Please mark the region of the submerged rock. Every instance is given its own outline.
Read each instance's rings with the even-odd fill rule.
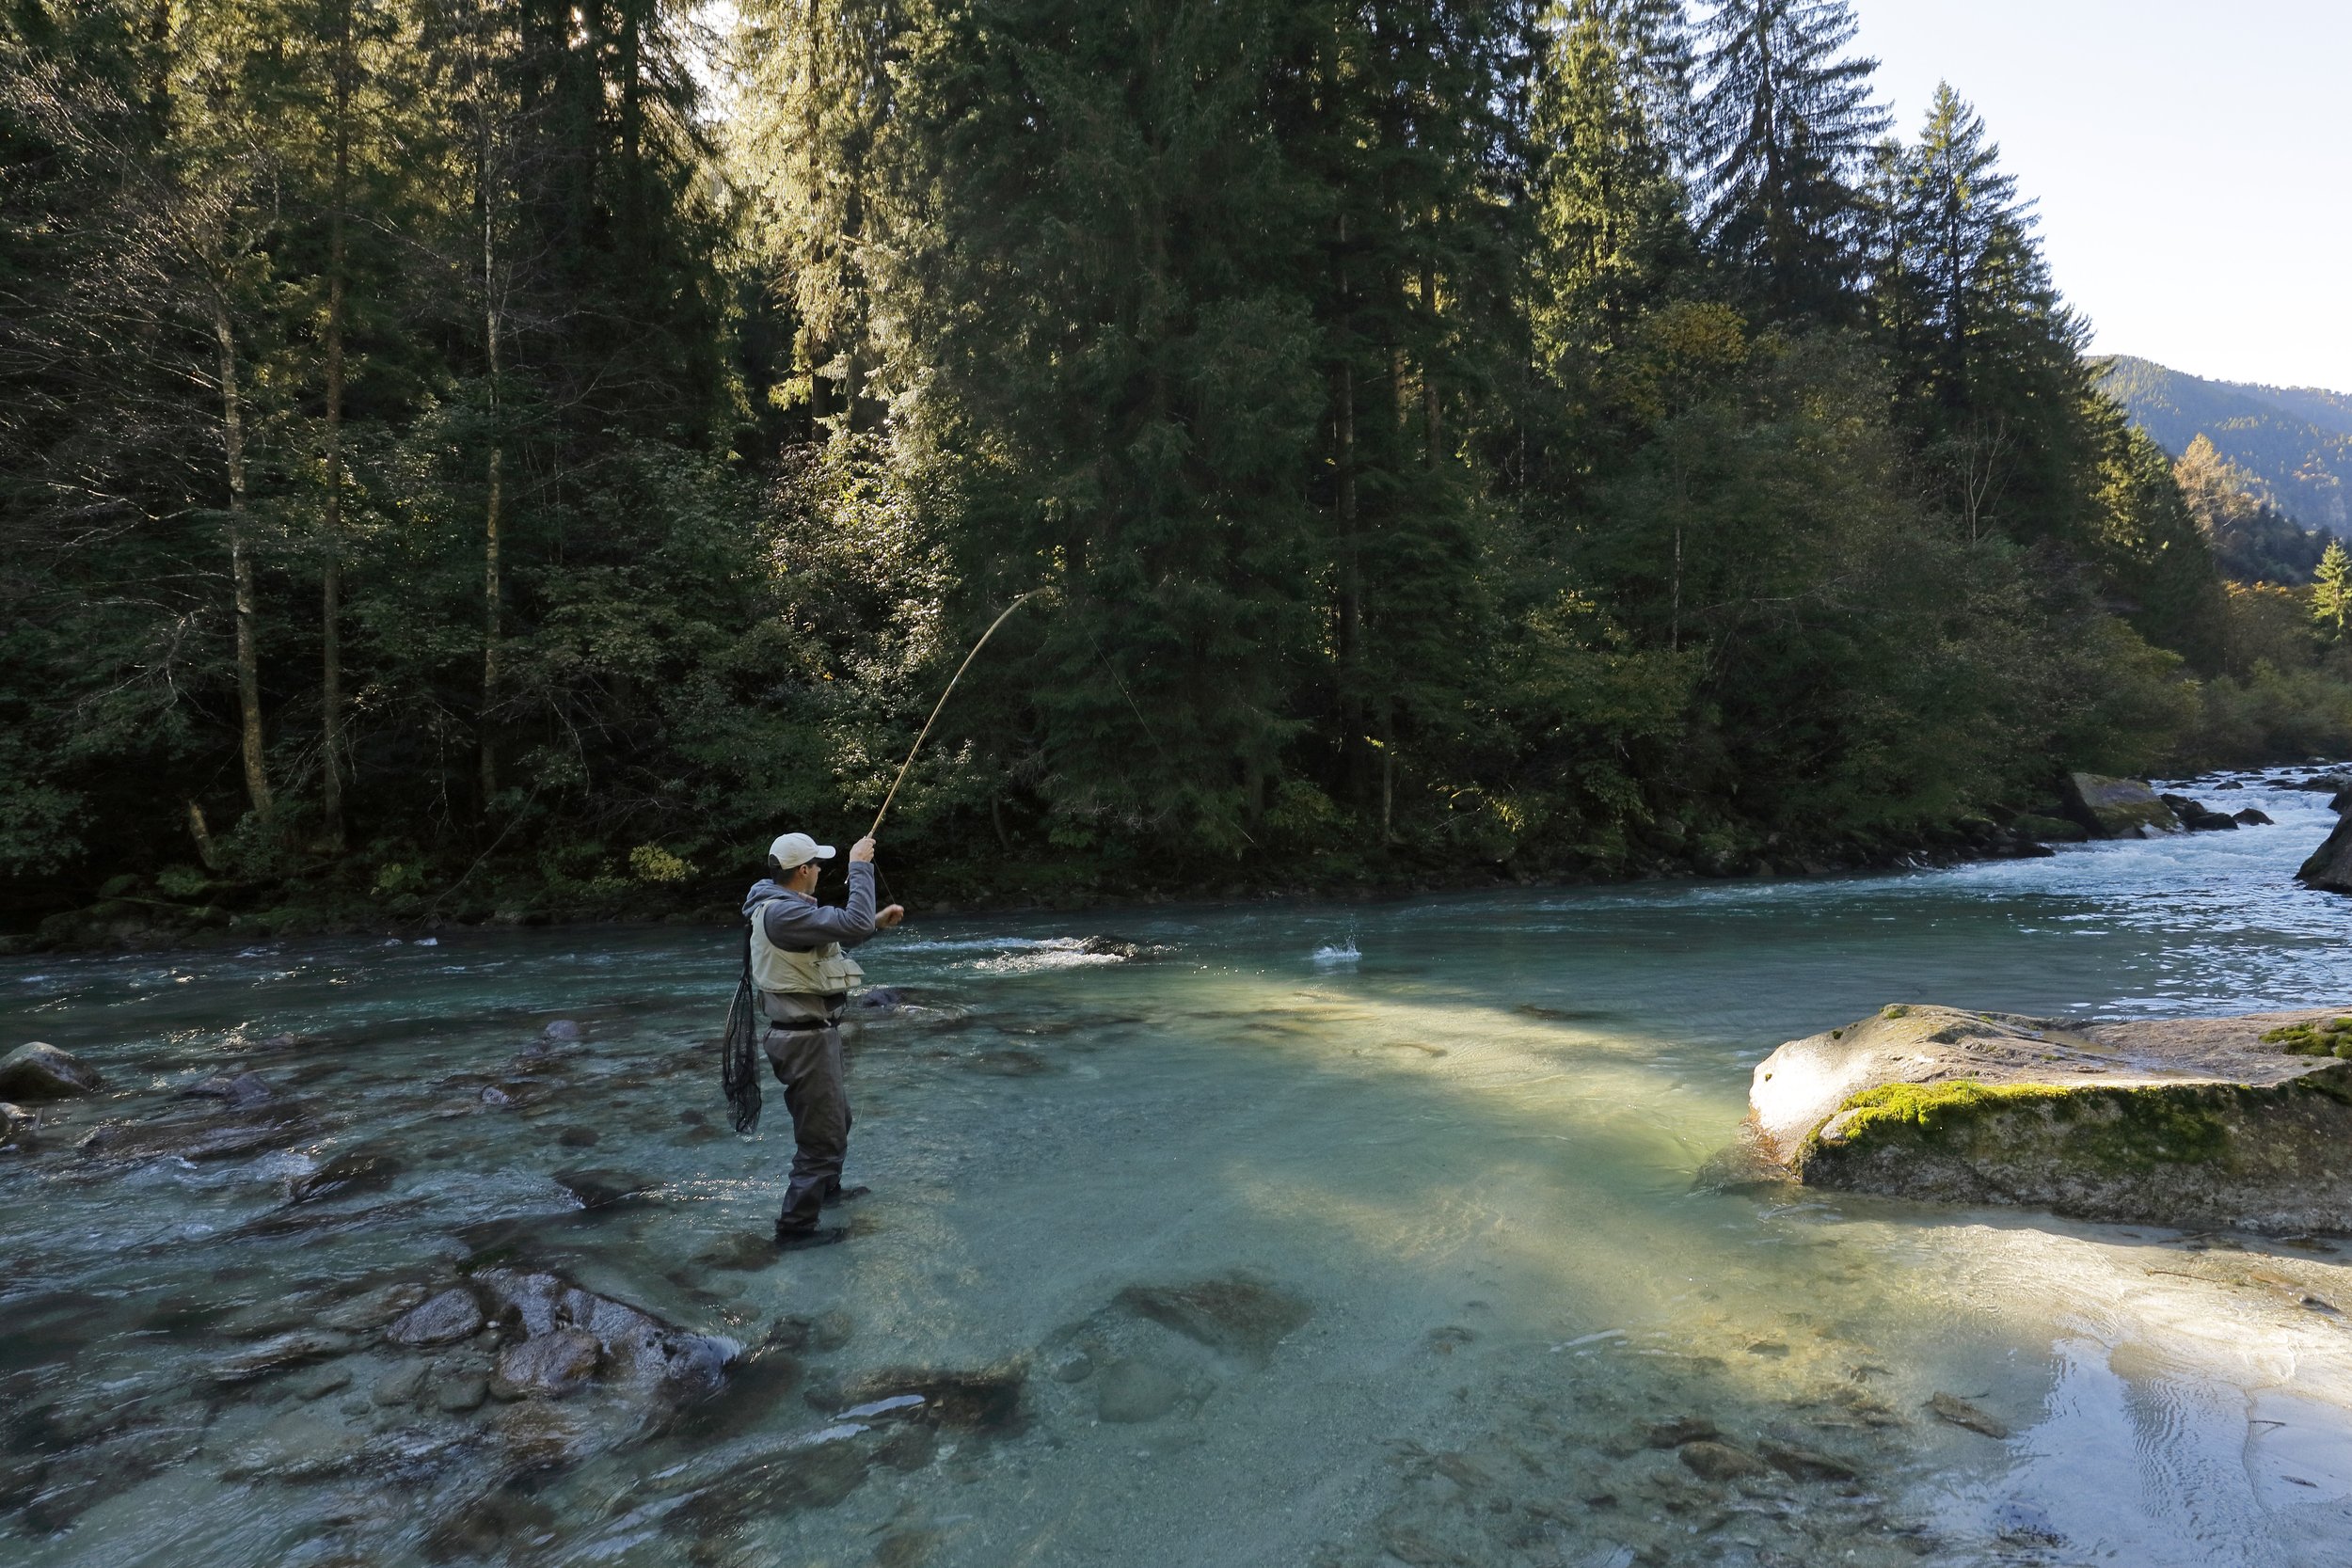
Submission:
[[[718,1387],[741,1348],[735,1341],[685,1332],[636,1307],[587,1291],[553,1274],[486,1268],[474,1274],[473,1283],[490,1302],[492,1318],[517,1325],[531,1341],[556,1335],[579,1335],[517,1365],[535,1373],[571,1366],[583,1339],[596,1347],[598,1382],[629,1386],[641,1393],[705,1394]]]
[[[2065,803],[2070,816],[2092,832],[2106,839],[2143,836],[2147,832],[2172,832],[2181,831],[2181,822],[2146,782],[2077,772],[2067,775]]]
[[[23,1045],[0,1060],[0,1100],[18,1102],[59,1100],[94,1092],[103,1086],[99,1073],[72,1054],[52,1045],[37,1041]]]
[[[445,1291],[403,1314],[387,1328],[387,1337],[393,1344],[417,1348],[451,1343],[480,1331],[485,1321],[479,1303],[470,1290],[460,1287]]]
[[[242,1383],[294,1367],[304,1366],[346,1353],[354,1344],[348,1336],[328,1331],[297,1330],[257,1344],[215,1362],[208,1370],[213,1382],[223,1384]]]
[[[74,1146],[83,1156],[115,1160],[178,1159],[195,1162],[242,1157],[284,1145],[292,1135],[286,1123],[278,1119],[230,1121],[166,1119],[144,1123],[107,1122],[91,1129]]]
[[[1947,1201],[2029,1205],[2094,1220],[2241,1228],[2274,1234],[2352,1231],[2352,1164],[2341,1153],[2352,1136],[2352,1061],[2301,1053],[2296,1041],[2327,1027],[2337,1010],[2309,1010],[2238,1017],[2082,1024],[1922,1006],[1891,1006],[1868,1020],[1781,1046],[1754,1071],[1747,1143],[1793,1180],[1809,1184]]]
[[[1165,1370],[1138,1360],[1120,1359],[1104,1368],[1095,1386],[1099,1419],[1112,1423],[1141,1423],[1156,1419],[1173,1410],[1184,1394],[1184,1382]]]
[[[508,1347],[500,1358],[499,1377],[515,1391],[560,1398],[588,1385],[596,1376],[603,1357],[602,1346],[595,1336],[580,1329],[557,1329]]]
[[[352,1149],[334,1156],[314,1170],[291,1180],[288,1190],[289,1200],[297,1205],[345,1193],[380,1190],[406,1169],[405,1161],[388,1151],[376,1149]]]
[[[2010,1434],[2008,1425],[1968,1401],[1946,1392],[1936,1392],[1927,1402],[1927,1406],[1940,1420],[1996,1439],[2005,1439]]]
[[[1119,1291],[1113,1306],[1170,1329],[1202,1346],[1253,1368],[1264,1368],[1279,1341],[1312,1316],[1309,1304],[1243,1274],[1177,1285],[1133,1285]]]
[[[1703,1479],[1717,1481],[1728,1481],[1762,1476],[1768,1468],[1763,1462],[1742,1449],[1714,1439],[1701,1439],[1679,1447],[1678,1457],[1683,1465]]]
[[[276,1093],[273,1087],[259,1072],[246,1071],[231,1075],[215,1075],[192,1085],[181,1091],[183,1098],[221,1100],[236,1109],[246,1109],[271,1100]]]
[[[2341,817],[2329,834],[2298,869],[2296,879],[2313,890],[2352,895],[2352,815]]]
[[[555,1171],[552,1180],[587,1211],[608,1208],[651,1190],[658,1183],[624,1173],[611,1170],[576,1167]]]
[[[37,1117],[15,1104],[0,1102],[0,1148],[27,1148],[33,1143],[39,1125]]]

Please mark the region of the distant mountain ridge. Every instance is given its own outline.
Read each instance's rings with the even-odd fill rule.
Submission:
[[[2249,474],[2270,504],[2303,525],[2352,537],[2352,395],[2321,388],[2286,388],[2205,379],[2134,356],[2117,356],[2108,361],[2100,379],[2104,388],[2122,404],[2130,418],[2176,458],[2202,433],[2226,460]]]

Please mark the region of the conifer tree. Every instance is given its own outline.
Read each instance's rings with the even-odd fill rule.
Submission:
[[[2314,572],[2312,609],[2312,617],[2329,641],[2342,641],[2352,620],[2352,555],[2348,555],[2340,540],[2331,540]]]
[[[1845,54],[1858,28],[1847,0],[1722,0],[1705,24],[1697,147],[1707,184],[1701,223],[1712,245],[1744,275],[1754,295],[1773,314],[1836,319],[1849,314],[1846,291],[1857,272],[1863,163],[1888,120],[1870,94],[1875,59]]]

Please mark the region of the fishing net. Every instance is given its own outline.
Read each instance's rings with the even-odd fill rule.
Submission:
[[[751,970],[751,930],[748,920],[744,927],[742,974],[728,1013],[721,1049],[722,1085],[730,1108],[733,1129],[739,1133],[749,1133],[756,1129],[762,1110],[762,1092],[759,1070],[760,1013]]]

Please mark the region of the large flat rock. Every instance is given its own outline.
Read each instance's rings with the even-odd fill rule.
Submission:
[[[2084,1024],[1928,1006],[1894,1005],[1865,1020],[1781,1046],[1754,1071],[1749,1129],[1754,1149],[1780,1172],[1806,1184],[1961,1202],[2016,1204],[2101,1220],[2248,1229],[2265,1233],[2352,1232],[2352,1060],[2305,1052],[2352,1048],[2352,1033],[2324,1032],[2352,1006],[2195,1019]]]

